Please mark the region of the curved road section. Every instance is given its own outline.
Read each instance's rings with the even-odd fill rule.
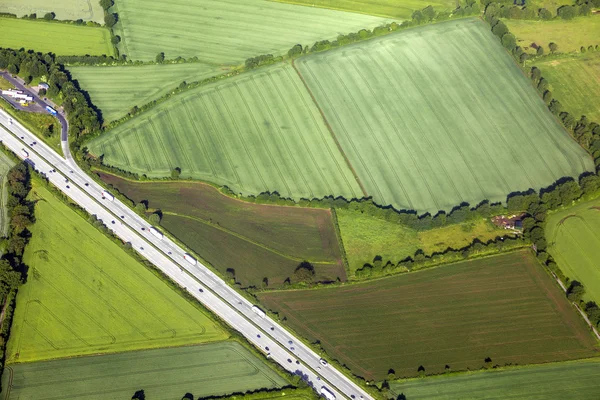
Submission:
[[[104,188],[91,179],[76,165],[61,157],[44,143],[33,144],[37,138],[0,109],[0,140],[21,158],[26,159],[54,185],[89,213],[96,216],[123,241],[130,242],[133,248],[158,268],[173,281],[183,287],[204,305],[227,323],[246,337],[249,341],[288,371],[302,376],[316,391],[330,400],[344,398],[363,400],[374,400],[370,395],[333,366],[322,363],[318,355],[275,321],[267,316],[233,289],[203,264],[190,258],[182,248],[153,228],[142,218],[117,199],[104,194]]]

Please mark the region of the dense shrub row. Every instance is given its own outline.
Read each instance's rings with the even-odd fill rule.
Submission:
[[[526,5],[526,0],[482,0],[482,3],[486,9],[492,11],[500,18],[537,20],[550,20],[556,17],[562,19],[569,20],[579,16],[590,16],[592,9],[600,7],[600,0],[591,0],[589,1],[577,0],[576,4],[570,5],[562,5],[552,12],[546,8],[540,8],[533,6]]]

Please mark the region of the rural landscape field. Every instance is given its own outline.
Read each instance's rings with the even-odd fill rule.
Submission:
[[[600,367],[600,0],[455,0],[0,0],[0,395],[0,399],[269,400],[598,399]]]

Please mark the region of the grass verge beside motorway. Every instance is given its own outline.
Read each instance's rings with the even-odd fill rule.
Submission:
[[[120,125],[87,144],[92,155],[103,156],[104,164],[151,177],[169,177],[173,169],[180,168],[182,176],[226,185],[236,192],[255,195],[267,191],[276,191],[284,197],[299,198],[320,198],[333,194],[351,198],[362,198],[363,194],[350,168],[337,147],[320,114],[293,68],[285,63],[259,69],[185,92]]]
[[[111,41],[110,31],[103,27],[92,27],[53,22],[49,22],[0,17],[0,47],[18,49],[22,48],[35,50],[37,52],[49,52],[59,55],[105,55],[110,56],[115,54]]]
[[[586,290],[586,298],[600,304],[600,198],[590,201],[582,202],[573,207],[569,207],[549,215],[546,224],[546,238],[548,245],[548,251],[553,257],[564,274],[572,280],[576,280],[582,283]]]
[[[591,121],[600,121],[600,78],[600,51],[580,53],[565,57],[549,58],[541,62],[534,61],[550,84],[550,89],[554,95],[575,118],[585,115]]]
[[[278,312],[297,333],[312,341],[318,340],[328,355],[345,365],[356,375],[375,380],[385,379],[391,368],[398,377],[416,377],[422,368],[425,374],[443,373],[447,366],[455,371],[481,368],[489,357],[493,365],[536,363],[583,358],[598,354],[595,343],[586,325],[551,278],[528,250],[483,258],[343,287],[306,290],[265,292],[257,296],[268,309]]]
[[[594,169],[593,160],[568,134],[554,117],[531,84],[485,23],[478,19],[461,19],[422,26],[378,38],[299,58],[295,63],[328,121],[344,152],[367,192],[377,204],[435,214],[439,210],[448,210],[464,202],[475,205],[486,199],[492,202],[505,202],[508,193],[545,187],[566,176],[575,176]]]
[[[8,228],[9,220],[8,211],[6,207],[7,198],[8,194],[7,189],[7,178],[6,176],[8,172],[15,164],[10,158],[0,151],[0,237],[5,237],[8,232]],[[0,248],[0,258],[4,249]]]
[[[2,400],[46,398],[98,400],[115,399],[130,399],[138,390],[143,390],[146,398],[152,400],[185,398],[186,393],[192,394],[194,399],[262,389],[278,388],[290,384],[279,374],[237,342],[222,342],[212,344],[138,351],[98,356],[90,356],[12,365],[7,367],[2,377]]]
[[[424,251],[425,255],[430,255],[435,252],[444,252],[447,248],[460,249],[467,246],[477,239],[484,243],[494,239],[513,235],[509,231],[496,227],[490,221],[482,219],[419,232],[410,228],[397,223],[392,223],[380,218],[373,217],[361,212],[344,209],[337,209],[336,214],[343,244],[347,257],[350,271],[353,272],[362,267],[367,263],[371,264],[378,255],[385,262],[389,261],[395,263],[409,257],[414,257],[416,251],[420,249]]]
[[[23,258],[24,263],[29,266],[27,283],[19,290],[6,359],[10,363],[32,361],[82,355],[200,343],[226,339],[230,335],[196,305],[189,302],[76,213],[34,179],[30,199],[35,202],[36,222],[31,229],[32,237]]]
[[[600,45],[600,14],[590,16],[578,17],[572,20],[555,19],[550,21],[508,19],[504,21],[512,33],[516,36],[518,44],[531,53],[535,53],[535,49],[531,47],[533,43],[538,46],[542,46],[547,54],[549,53],[549,43],[553,42],[558,45],[558,51],[563,53],[579,51],[581,46]]]
[[[197,81],[222,73],[224,71],[216,67],[198,63],[185,63],[181,64],[165,64],[134,66],[90,66],[68,67],[69,71],[83,89],[88,93],[93,104],[101,110],[103,121],[107,123],[120,118],[127,114],[135,106],[140,107],[170,92],[184,81],[188,82]]]
[[[391,392],[397,396],[404,394],[409,400],[455,400],[506,399],[537,400],[555,398],[586,400],[597,400],[600,389],[600,359],[590,359],[579,361],[556,363],[498,370],[482,371],[394,382],[390,384]]]
[[[158,209],[162,212],[161,225],[212,265],[224,274],[230,268],[234,268],[236,280],[244,286],[262,286],[264,277],[268,279],[268,287],[278,287],[286,278],[293,278],[294,269],[303,261],[309,261],[315,268],[316,280],[330,281],[346,279],[340,249],[330,210],[255,204],[231,198],[219,192],[215,187],[199,182],[135,182],[105,173],[99,173],[101,179],[135,202],[147,201],[151,210]]]

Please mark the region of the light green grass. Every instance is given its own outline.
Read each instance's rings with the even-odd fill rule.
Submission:
[[[229,186],[233,190],[247,194],[257,194],[264,191],[277,191],[283,196],[297,198],[304,197],[311,198],[334,194],[350,198],[363,196],[348,166],[339,152],[318,111],[294,70],[287,63],[264,68],[184,93],[119,126],[87,144],[91,153],[104,156],[105,164],[154,177],[169,176],[172,169],[179,166],[182,170],[182,177],[191,177]]]
[[[519,45],[525,48],[531,47],[534,42],[539,46],[543,46],[546,53],[549,53],[549,43],[552,42],[558,44],[558,51],[564,53],[568,52],[579,51],[581,46],[586,46],[600,44],[600,15],[594,15],[587,17],[581,17],[568,21],[560,19],[548,21],[523,20],[511,19],[504,21],[507,25],[512,33],[517,37]],[[535,52],[534,48],[529,48],[530,52]]]
[[[187,393],[193,394],[194,399],[240,392],[252,391],[263,388],[277,388],[289,383],[257,357],[236,342],[225,342],[205,345],[140,351],[109,355],[81,357],[69,359],[12,365],[5,369],[2,379],[2,400],[51,398],[89,400],[130,399],[137,390],[143,390],[147,399],[154,400],[181,399]]]
[[[418,249],[422,249],[426,255],[430,255],[434,252],[441,252],[449,248],[460,249],[472,243],[475,238],[484,242],[508,235],[507,231],[496,227],[487,220],[480,220],[418,232],[401,224],[393,223],[358,212],[339,208],[336,213],[343,243],[351,272],[355,271],[367,263],[372,263],[376,256],[380,256],[384,263],[389,260],[395,263],[408,257],[412,257]]]
[[[3,77],[0,77],[0,90],[3,90],[14,89],[14,85],[7,80]]]
[[[437,0],[433,1],[419,0],[322,0],[273,0],[286,3],[302,5],[314,7],[320,7],[338,10],[374,15],[403,19],[411,19],[413,11],[422,9],[429,5],[433,6],[435,10],[439,12],[444,11],[450,12],[456,8],[457,4],[457,0]]]
[[[73,77],[90,96],[92,103],[101,110],[104,122],[109,122],[117,119],[128,113],[134,105],[139,107],[168,93],[174,89],[183,81],[191,82],[201,80],[220,73],[218,68],[198,63],[188,63],[184,64],[173,64],[133,66],[98,67],[94,66],[68,67]]]
[[[551,90],[555,98],[561,102],[566,110],[578,118],[582,115],[586,115],[590,121],[600,122],[600,69],[600,52],[587,52],[582,54],[578,54],[568,58],[561,58],[535,63],[541,70],[544,77],[549,81]]]
[[[0,47],[18,49],[22,48],[34,50],[38,52],[51,52],[57,55],[114,55],[114,50],[110,41],[110,33],[108,29],[101,27],[91,27],[51,22],[35,21],[0,17]]]
[[[544,187],[565,176],[576,176],[594,167],[592,159],[566,132],[551,114],[529,81],[483,22],[477,19],[464,19],[424,26],[326,52],[310,55],[297,60],[296,65],[317,100],[343,149],[367,191],[378,204],[435,213],[465,202],[474,205],[485,199],[495,202],[505,201],[508,193]]]
[[[4,238],[7,234],[9,220],[8,211],[6,207],[7,197],[8,196],[6,184],[7,184],[7,178],[6,176],[8,172],[15,164],[7,155],[0,151],[0,236]],[[1,257],[1,251],[0,254]]]
[[[573,207],[567,208],[548,216],[546,227],[546,237],[548,244],[548,251],[553,256],[563,273],[572,280],[576,280],[582,283],[586,289],[586,297],[600,304],[600,198],[590,201],[580,203]]]
[[[198,56],[203,62],[221,64],[238,64],[250,57],[270,53],[279,56],[296,44],[311,45],[318,40],[334,38],[338,35],[378,26],[388,21],[382,18],[330,10],[255,0],[197,0],[193,2],[178,0],[166,2],[161,0],[119,0],[115,7],[121,21],[114,27],[123,40],[119,45],[120,52],[135,60],[154,60],[158,52],[164,52],[167,58]]]
[[[402,393],[410,400],[452,400],[509,399],[532,400],[561,399],[596,400],[600,389],[600,359],[595,359],[587,360],[540,365],[497,371],[476,372],[454,375],[411,380],[403,382],[392,382],[390,386],[395,397]]]
[[[50,1],[46,0],[3,0],[0,4],[0,12],[6,12],[14,14],[20,17],[33,13],[37,14],[38,18],[42,18],[47,12],[54,12],[57,20],[76,20],[81,19],[85,21],[92,21],[103,24],[104,22],[104,12],[98,0],[54,0]]]
[[[30,194],[31,200],[35,201],[35,225],[31,227],[32,237],[22,261],[29,266],[27,283],[19,290],[10,339],[7,348],[7,361],[12,363],[73,356],[198,343],[226,339],[228,335],[208,315],[182,297],[156,276],[40,185],[36,182]]]

